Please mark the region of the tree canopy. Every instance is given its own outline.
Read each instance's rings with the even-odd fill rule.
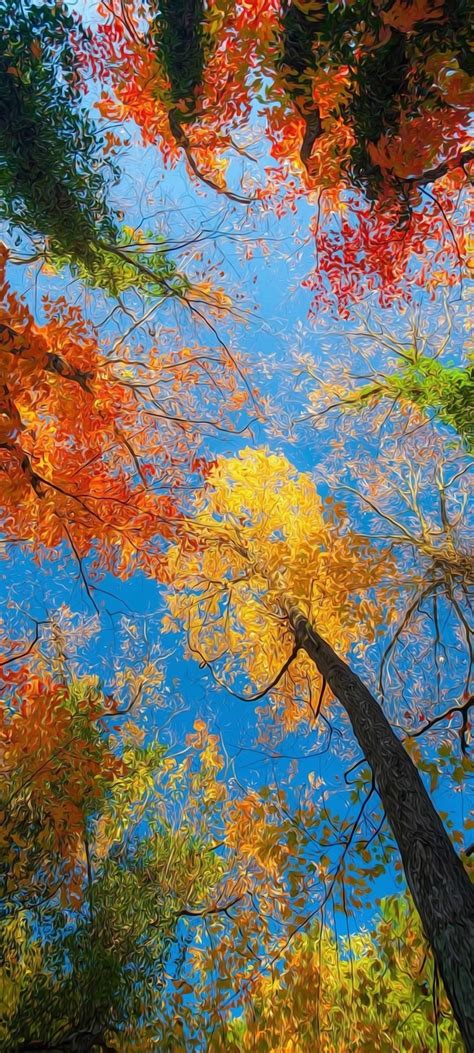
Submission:
[[[271,209],[293,209],[300,195],[318,203],[312,225],[317,263],[307,281],[315,293],[315,303],[335,300],[343,312],[369,289],[377,289],[383,304],[398,297],[407,269],[415,283],[449,282],[453,271],[465,271],[469,253],[458,208],[472,158],[469,134],[472,64],[466,3],[350,3],[304,2],[211,3],[157,4],[124,6],[118,1],[102,7],[103,74],[111,79],[100,103],[101,112],[112,117],[133,117],[146,141],[158,144],[166,161],[174,163],[183,152],[192,175],[238,202],[264,201]],[[249,168],[237,193],[226,180],[233,152],[252,161],[252,141],[243,131],[256,109],[261,119],[273,164]],[[418,257],[418,277],[411,266]]]
[[[473,370],[471,315],[472,56],[466,0],[335,0],[92,0],[0,0],[0,1002],[0,1049],[8,1053],[310,1053],[474,1050],[474,900],[471,802],[474,641],[472,532]]]

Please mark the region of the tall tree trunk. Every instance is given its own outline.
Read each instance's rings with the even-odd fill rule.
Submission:
[[[349,716],[354,733],[374,775],[375,783],[391,829],[399,848],[408,884],[423,925],[468,1052],[474,1053],[474,888],[433,805],[416,768],[390,725],[377,701],[350,667],[340,659],[299,610],[293,608],[289,613],[297,645],[306,651]]]

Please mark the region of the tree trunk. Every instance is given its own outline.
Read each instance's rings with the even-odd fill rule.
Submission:
[[[347,713],[357,740],[372,770],[378,792],[393,834],[399,848],[407,881],[442,978],[468,1053],[474,1053],[474,888],[431,801],[417,770],[375,699],[359,678],[319,635],[300,611],[291,609],[289,616],[298,646],[306,651]]]

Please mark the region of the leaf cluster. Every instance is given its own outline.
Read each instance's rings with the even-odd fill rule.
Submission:
[[[193,826],[192,816],[176,824],[171,806],[185,790],[186,778],[158,741],[127,743],[126,728],[119,737],[113,730],[113,713],[96,680],[88,677],[63,686],[33,679],[26,686],[24,674],[19,687],[9,694],[9,707],[2,710],[1,739],[2,759],[15,776],[2,789],[2,860],[6,869],[0,923],[2,1014],[0,1049],[36,1048],[86,1051],[126,1041],[157,1022],[162,1014],[167,965],[182,952],[181,918],[191,910],[198,915],[220,881],[221,867],[209,838]]]
[[[152,17],[149,33],[150,43],[156,50],[156,54],[169,80],[170,88],[170,103],[182,110],[180,120],[192,118],[196,102],[196,91],[202,83],[205,61],[205,49],[208,36],[205,31],[205,16],[203,0],[159,0],[154,11],[151,7]]]
[[[78,20],[69,14],[62,3],[23,4],[18,0],[3,0],[0,9],[0,173],[1,215],[9,223],[30,235],[39,235],[47,240],[52,255],[77,264],[93,277],[98,277],[98,265],[93,245],[98,239],[115,240],[118,230],[116,219],[108,209],[106,198],[108,187],[116,174],[102,156],[103,139],[80,103],[81,89],[75,43],[88,47],[88,39]]]
[[[93,35],[60,3],[46,2],[38,5],[15,0],[0,4],[0,215],[13,231],[44,240],[48,261],[56,268],[69,267],[74,275],[86,284],[102,288],[114,297],[133,287],[153,296],[162,296],[168,291],[183,292],[186,287],[182,280],[178,288],[167,287],[176,277],[176,267],[162,250],[148,255],[140,251],[123,253],[130,240],[120,229],[117,213],[110,207],[109,196],[112,185],[119,177],[119,170],[104,153],[105,137],[80,101],[85,87],[81,72],[82,55],[93,48]]]
[[[271,682],[281,696],[282,718],[288,729],[316,714],[321,680],[305,656],[300,654],[279,682],[278,674],[292,650],[292,637],[286,615],[292,605],[309,613],[343,653],[357,640],[361,616],[369,636],[376,630],[380,616],[372,602],[371,592],[391,562],[387,554],[369,567],[365,559],[365,542],[349,529],[343,503],[325,508],[310,476],[297,472],[285,456],[262,449],[243,449],[236,458],[221,458],[210,472],[202,496],[196,500],[196,516],[183,523],[183,542],[170,550],[169,569],[173,590],[169,596],[170,611],[187,628],[189,649],[203,664],[216,665],[218,679],[234,681],[237,655],[240,669],[246,671],[262,698]],[[192,545],[193,536],[200,535],[200,545]],[[244,689],[251,700],[249,685]]]
[[[406,363],[395,373],[386,378],[387,397],[400,398],[416,405],[422,411],[433,410],[436,416],[445,424],[453,428],[460,437],[468,450],[474,450],[474,422],[473,417],[474,395],[474,367],[458,368],[447,365],[428,356],[419,356],[413,364]]]
[[[368,1053],[398,1053],[402,1051],[448,1049],[461,1053],[463,1046],[458,1030],[449,1013],[445,994],[437,989],[433,966],[412,902],[402,897],[393,896],[381,902],[379,916],[373,929],[346,939],[341,954],[329,925],[314,925],[311,931],[296,938],[285,953],[278,974],[260,979],[242,1016],[231,1023],[225,1035],[218,1035],[209,1045],[209,1051],[236,1053],[253,1050],[263,1053],[327,1053],[352,1048]]]

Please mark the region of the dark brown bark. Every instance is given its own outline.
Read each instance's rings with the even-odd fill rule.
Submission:
[[[293,609],[289,613],[297,644],[307,652],[347,713],[357,740],[372,770],[376,786],[391,829],[399,848],[407,881],[468,1052],[474,1053],[474,889],[424,786],[418,771],[388,722],[379,704],[360,679],[316,631],[300,611]]]

